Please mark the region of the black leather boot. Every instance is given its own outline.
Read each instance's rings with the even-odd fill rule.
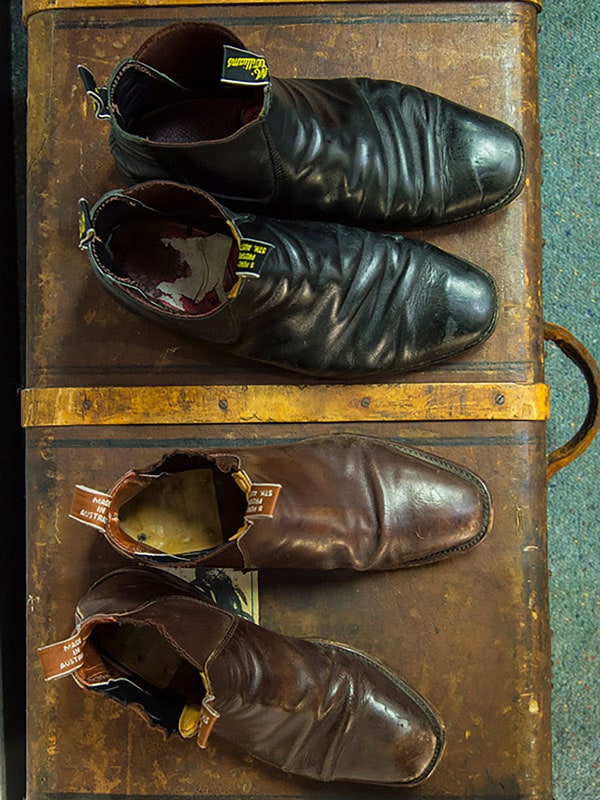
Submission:
[[[449,358],[486,339],[493,330],[496,316],[496,294],[493,280],[487,272],[425,243],[325,222],[286,221],[230,212],[199,189],[156,180],[104,196],[90,212],[82,200],[81,245],[87,249],[95,272],[108,290],[126,306],[147,317],[196,338],[217,344],[239,356],[316,376],[342,379],[407,371]]]
[[[91,73],[82,70],[89,93],[96,97],[100,116],[111,118],[111,149],[121,171],[133,181],[161,178],[186,182],[202,188],[236,208],[244,208],[279,217],[329,220],[383,230],[399,230],[464,220],[502,208],[520,192],[524,179],[524,156],[521,140],[515,131],[503,123],[412,86],[367,78],[312,80],[271,78],[264,57],[246,51],[242,42],[229,30],[210,23],[184,22],[169,26],[149,38],[132,58],[120,62],[105,89],[96,89]]]

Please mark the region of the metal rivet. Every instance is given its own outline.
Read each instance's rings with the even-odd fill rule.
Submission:
[[[228,409],[228,403],[226,399],[222,399],[220,400],[219,401],[219,408],[224,411]]]
[[[500,393],[495,396],[495,403],[498,405],[503,405],[505,401],[505,396]]]
[[[361,399],[361,406],[365,408],[368,408],[370,405],[370,399],[369,397],[365,397]]]

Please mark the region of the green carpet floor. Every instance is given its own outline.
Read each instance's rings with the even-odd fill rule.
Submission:
[[[599,359],[600,310],[598,285],[600,281],[600,195],[600,4],[593,0],[583,3],[572,0],[544,0],[539,41],[540,107],[544,151],[543,166],[544,304],[545,318],[567,327]],[[551,621],[553,632],[553,755],[555,800],[598,800],[600,796],[600,562],[599,538],[600,448],[597,441],[580,459],[555,476],[549,485],[548,503]],[[557,446],[570,437],[585,413],[585,390],[578,373],[553,346],[548,349],[546,379],[552,390],[551,420],[548,429],[549,447]]]

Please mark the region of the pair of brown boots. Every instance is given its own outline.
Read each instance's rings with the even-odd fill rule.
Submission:
[[[78,684],[134,706],[152,724],[205,745],[211,730],[268,763],[292,773],[325,781],[346,780],[398,786],[422,782],[433,771],[443,751],[444,727],[438,715],[421,696],[378,662],[346,645],[320,640],[294,639],[260,627],[215,605],[194,587],[165,572],[147,569],[122,569],[99,580],[77,604],[75,631],[69,639],[39,650],[47,679],[72,674]],[[222,452],[175,452],[149,468],[128,472],[106,493],[77,486],[70,516],[103,532],[118,552],[145,564],[188,567],[384,570],[426,564],[468,550],[483,539],[491,525],[491,501],[486,487],[477,476],[450,462],[391,442],[364,436],[337,434],[271,447],[237,448]]]

